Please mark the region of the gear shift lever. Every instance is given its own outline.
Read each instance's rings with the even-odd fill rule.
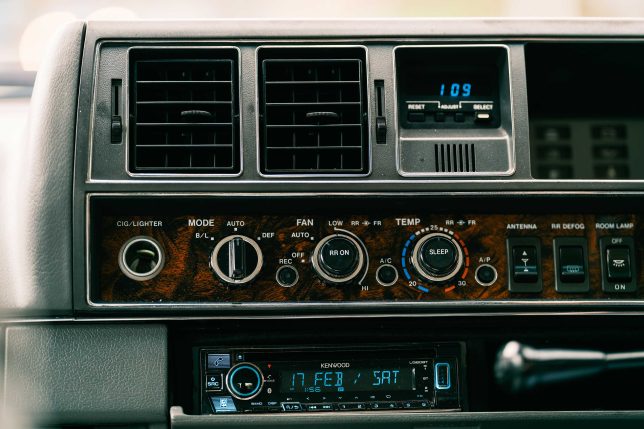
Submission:
[[[498,353],[494,369],[497,383],[510,392],[517,392],[531,390],[539,385],[559,382],[587,377],[608,370],[615,369],[644,367],[644,351],[623,353],[604,353],[599,351],[583,350],[549,349],[536,349],[513,340],[504,345]]]

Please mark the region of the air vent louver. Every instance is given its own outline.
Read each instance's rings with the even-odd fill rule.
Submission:
[[[438,173],[453,173],[476,172],[475,148],[474,144],[434,144],[435,170]]]
[[[175,174],[236,174],[240,173],[239,116],[237,81],[237,52],[230,49],[169,49],[132,49],[130,59],[131,69],[130,116],[131,132],[130,155],[130,171],[138,173]]]
[[[287,48],[281,49],[265,48],[260,51],[261,69],[260,73],[261,91],[260,97],[261,115],[260,145],[261,151],[261,172],[267,174],[364,174],[368,172],[369,160],[365,76],[365,49],[347,48]]]

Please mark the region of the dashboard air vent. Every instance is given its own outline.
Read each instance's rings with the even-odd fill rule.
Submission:
[[[177,49],[167,48],[163,49],[134,49],[130,55],[131,72],[130,87],[130,132],[129,163],[130,171],[137,173],[184,175],[201,174],[240,174],[239,104],[237,84],[237,51],[230,49]]]
[[[438,173],[453,173],[476,172],[475,148],[474,144],[434,144],[435,170]]]
[[[365,50],[360,48],[264,48],[259,51],[261,64],[260,77],[261,86],[260,93],[260,129],[261,171],[265,174],[367,174],[369,169],[369,151],[365,67]]]

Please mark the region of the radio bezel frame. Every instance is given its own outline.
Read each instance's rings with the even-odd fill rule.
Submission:
[[[204,382],[206,375],[215,372],[207,370],[207,357],[209,353],[230,354],[230,368],[221,373],[222,379],[226,379],[226,373],[238,363],[249,363],[260,367],[267,360],[247,359],[247,354],[251,354],[251,358],[272,354],[283,359],[269,359],[276,362],[295,362],[284,358],[294,354],[311,353],[336,353],[341,354],[360,353],[364,354],[377,352],[390,355],[396,352],[407,352],[411,356],[431,360],[431,394],[430,403],[435,404],[437,390],[434,385],[434,361],[440,359],[449,360],[457,365],[453,370],[456,380],[456,391],[450,393],[456,396],[456,400],[459,406],[455,408],[444,408],[410,409],[400,408],[386,411],[395,412],[443,412],[468,411],[466,345],[465,341],[432,341],[401,344],[400,343],[388,344],[385,350],[381,344],[370,343],[357,345],[327,345],[269,346],[253,347],[196,345],[192,346],[193,372],[193,393],[199,392],[193,398],[193,408],[203,414],[216,414],[213,412],[207,413],[203,411],[205,406],[209,406],[207,396],[211,392],[207,392]],[[359,402],[364,403],[379,401],[378,399],[372,401],[366,400],[348,400],[344,401],[334,400],[325,402],[334,404]],[[420,400],[416,398],[401,398],[390,400],[399,403]],[[354,360],[345,355],[335,359],[350,362]],[[226,395],[227,389],[223,382],[220,395]],[[378,413],[382,410],[360,410],[359,413],[373,411]],[[257,399],[262,397],[261,393],[250,399]],[[429,353],[434,353],[432,357],[422,357]],[[244,413],[249,412],[246,408],[237,412]],[[319,362],[314,360],[297,362]],[[320,404],[321,402],[311,401],[310,403]],[[304,406],[301,412],[308,412]],[[308,404],[301,400],[299,404]],[[334,413],[342,410],[335,409]],[[278,413],[285,413],[284,409]],[[277,378],[276,384],[280,382]],[[240,403],[251,403],[244,401]]]

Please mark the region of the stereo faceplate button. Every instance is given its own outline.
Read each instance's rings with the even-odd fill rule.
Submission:
[[[232,397],[228,396],[211,396],[210,400],[212,407],[215,413],[233,413],[237,412],[237,410]]]
[[[212,375],[207,375],[205,380],[206,386],[206,390],[209,391],[218,392],[223,390],[223,384],[222,375],[220,374],[210,374]]]

